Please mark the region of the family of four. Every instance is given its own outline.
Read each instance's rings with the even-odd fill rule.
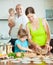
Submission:
[[[17,4],[15,10],[12,8],[9,9],[9,13],[8,24],[9,28],[10,26],[9,34],[11,37],[11,41],[10,39],[11,44],[15,47],[12,48],[12,51],[16,53],[17,52],[27,52],[25,51],[33,52],[37,50],[35,49],[39,50],[44,49],[48,50],[49,53],[52,48],[50,45],[50,32],[48,24],[46,20],[41,18],[35,17],[35,12],[33,8],[34,7],[27,7],[25,11],[25,15],[23,11],[23,6],[21,4]],[[30,50],[29,45],[32,45],[33,49],[32,47]],[[15,12],[16,9],[16,14]]]

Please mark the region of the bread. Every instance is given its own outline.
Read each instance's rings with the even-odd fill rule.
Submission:
[[[24,53],[24,56],[27,57],[35,57],[36,55],[36,53],[33,53],[28,52]]]

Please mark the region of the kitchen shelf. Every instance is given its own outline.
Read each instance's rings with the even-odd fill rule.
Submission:
[[[53,18],[46,18],[47,21],[53,21]]]
[[[8,21],[8,19],[0,19],[0,21]]]

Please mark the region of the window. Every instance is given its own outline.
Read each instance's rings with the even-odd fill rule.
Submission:
[[[46,9],[46,18],[48,21],[52,21],[53,19],[53,9]]]

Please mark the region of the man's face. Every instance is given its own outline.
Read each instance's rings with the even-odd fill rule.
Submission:
[[[22,15],[23,11],[22,6],[16,6],[16,11],[18,15]]]

